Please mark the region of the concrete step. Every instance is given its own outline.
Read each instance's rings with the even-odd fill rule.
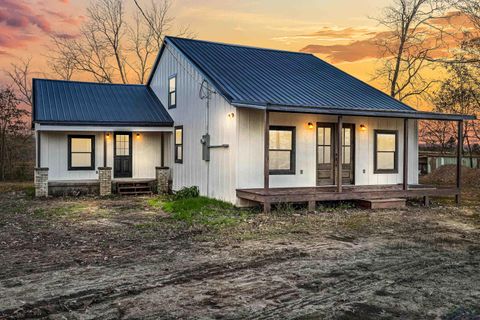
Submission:
[[[361,207],[369,209],[388,209],[405,208],[406,206],[406,199],[398,198],[391,198],[389,199],[369,199],[357,200],[357,202]]]

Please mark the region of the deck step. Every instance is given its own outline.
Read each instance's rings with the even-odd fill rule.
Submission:
[[[141,195],[152,194],[153,192],[152,188],[152,184],[148,182],[120,182],[122,183],[117,183],[116,189],[118,194],[123,195]]]
[[[406,206],[406,199],[400,198],[390,198],[388,199],[369,199],[357,200],[357,202],[361,207],[369,209],[388,209],[405,208]]]

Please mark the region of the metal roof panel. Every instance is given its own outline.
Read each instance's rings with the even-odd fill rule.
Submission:
[[[88,123],[92,124],[99,123],[120,123],[158,125],[172,125],[174,122],[157,97],[148,86],[142,85],[109,84],[43,79],[33,79],[33,96],[34,104],[33,121],[40,123],[44,122],[55,123]]]
[[[184,54],[207,76],[216,82],[215,84],[226,97],[231,97],[230,102],[235,102],[254,105],[280,105],[300,107],[304,106],[322,108],[331,108],[355,110],[410,111],[416,110],[375,88],[308,53],[294,52],[243,46],[173,37],[166,37],[166,45],[172,44]]]

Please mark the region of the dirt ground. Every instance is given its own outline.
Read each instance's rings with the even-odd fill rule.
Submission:
[[[407,209],[371,211],[342,206],[335,208],[321,207],[315,215],[284,208],[268,216],[255,211],[240,222],[222,227],[190,224],[174,220],[146,197],[60,199],[36,200],[24,193],[7,188],[0,195],[0,318],[100,319],[393,319],[480,319],[480,191],[471,190],[466,193],[467,206],[455,207],[449,202],[434,201],[431,208],[426,209],[413,202]]]

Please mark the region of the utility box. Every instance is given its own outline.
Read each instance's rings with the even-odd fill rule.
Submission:
[[[203,135],[201,140],[202,146],[202,159],[205,161],[210,161],[210,135],[208,134],[204,135]]]

